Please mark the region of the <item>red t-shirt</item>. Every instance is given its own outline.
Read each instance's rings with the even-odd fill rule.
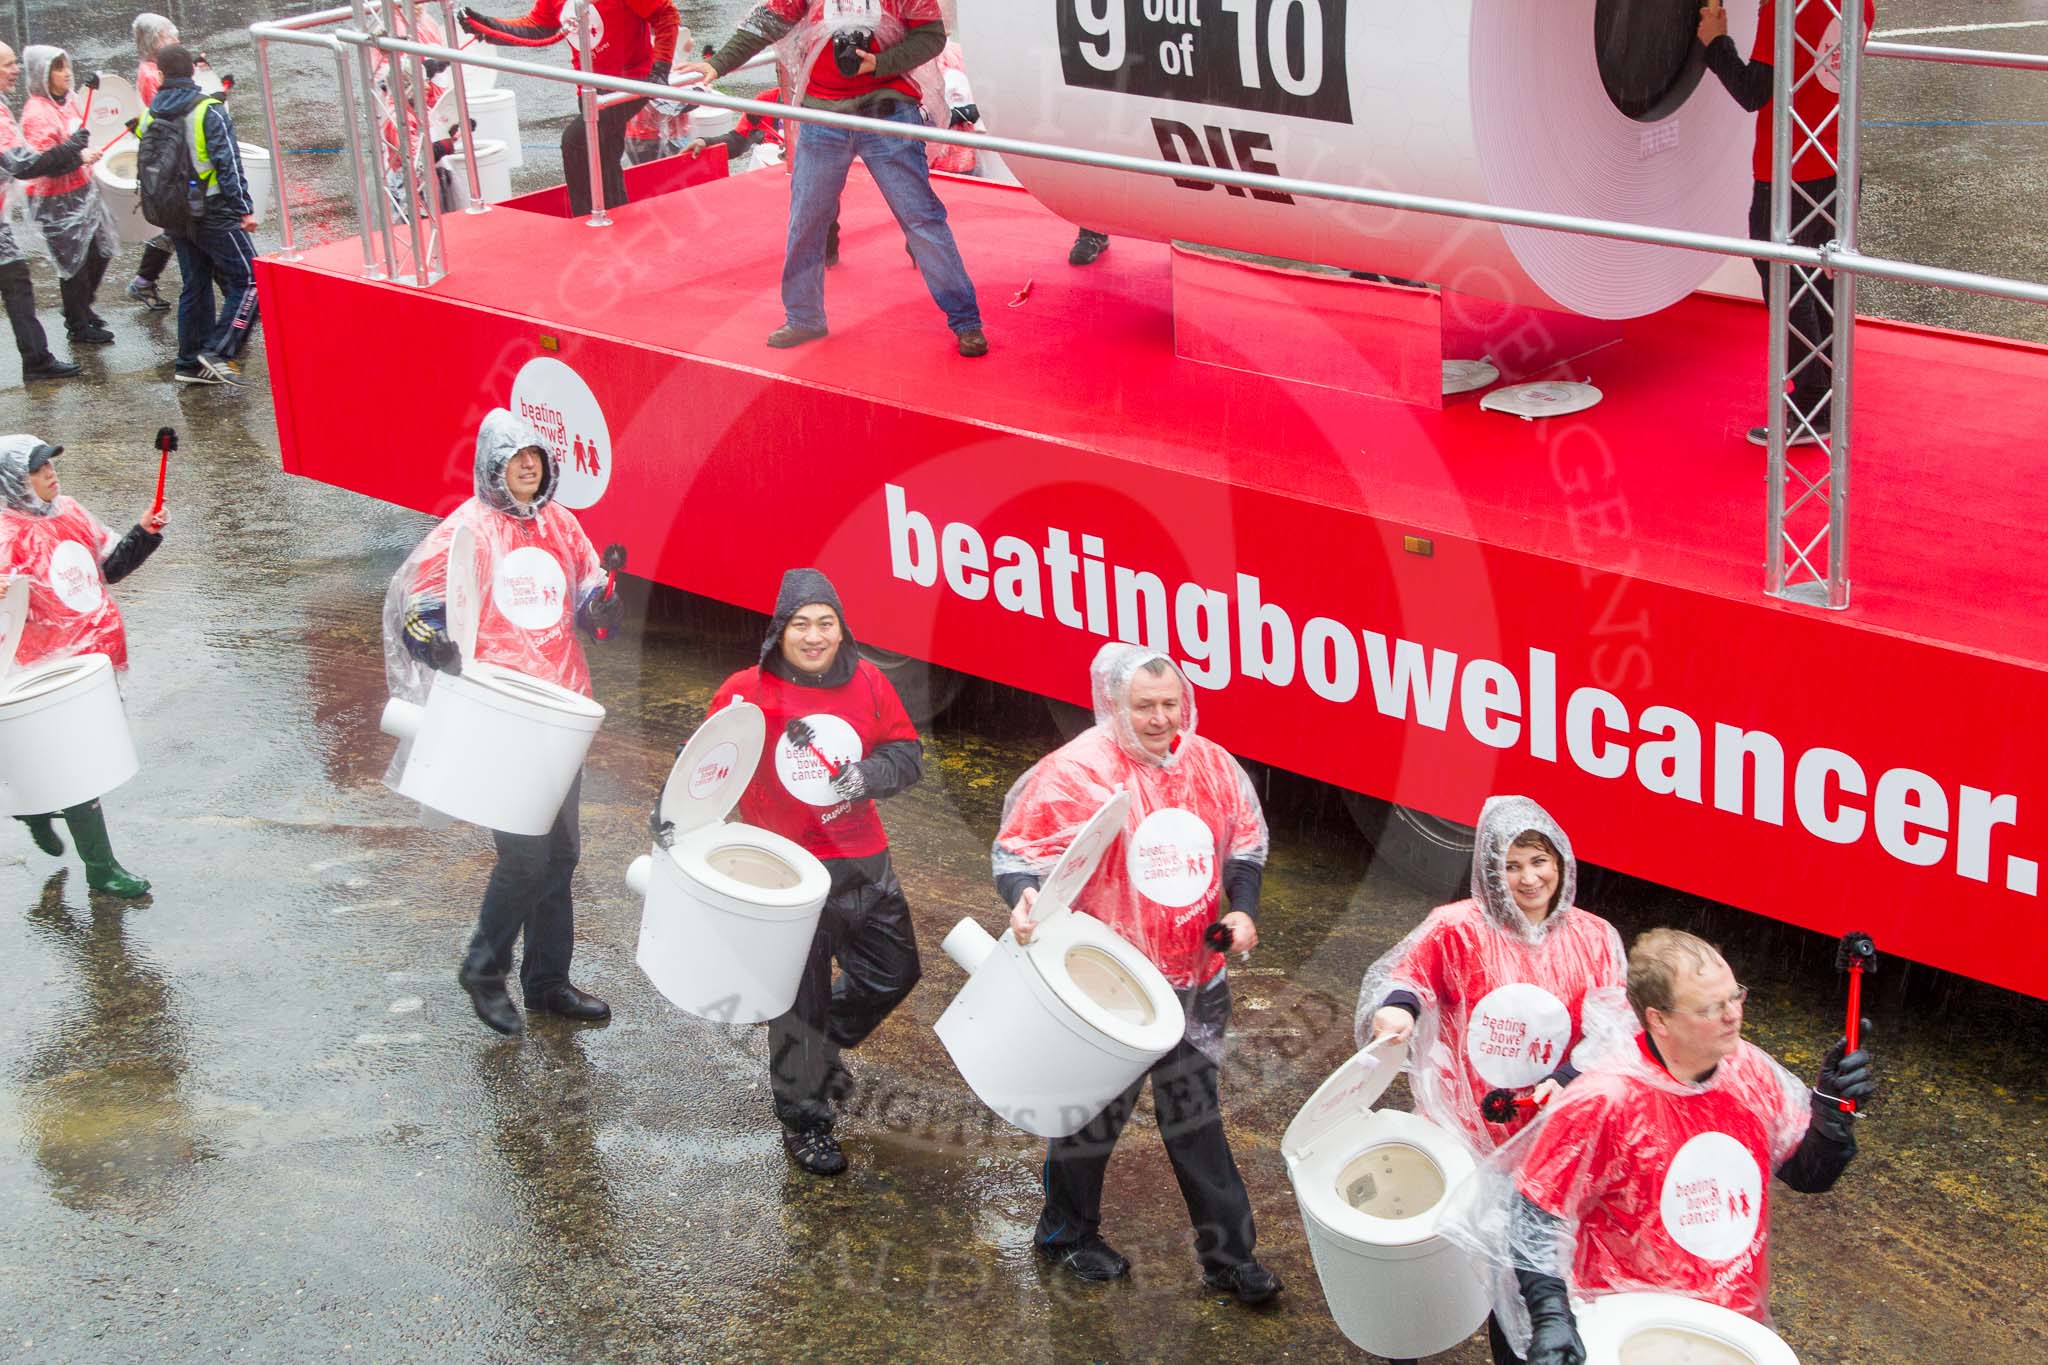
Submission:
[[[790,718],[804,718],[814,733],[816,746],[836,765],[859,761],[884,743],[918,740],[917,732],[889,681],[864,658],[847,684],[831,688],[799,686],[760,666],[739,671],[726,680],[710,704],[713,713],[739,698],[763,709],[769,745],[739,805],[743,821],[790,839],[820,858],[863,858],[887,851],[888,840],[873,799],[846,802],[830,787],[830,774],[814,755],[791,744],[785,733]]]
[[[1828,120],[1818,139],[1826,152],[1810,146],[1794,158],[1793,178],[1801,182],[1834,176],[1838,142],[1842,21],[1821,4],[1807,4],[1794,15],[1798,40],[1795,58],[1793,104],[1799,120],[1812,130]],[[1771,106],[1766,106],[1758,115],[1753,167],[1755,180],[1768,183],[1773,177],[1773,122]],[[1776,0],[1762,0],[1752,61],[1775,65]],[[1866,39],[1875,23],[1875,0],[1864,0],[1864,32]],[[1817,52],[1821,70],[1811,79],[1805,79],[1816,63]],[[1795,129],[1793,139],[1795,152],[1803,140]]]
[[[15,656],[17,667],[89,653],[105,653],[118,670],[128,665],[123,621],[103,576],[102,562],[119,541],[85,508],[67,495],[59,495],[50,516],[38,516],[12,510],[0,511],[0,576],[29,579],[29,610]]]
[[[1701,1087],[1675,1082],[1639,1038],[1640,1055],[1586,1073],[1554,1102],[1521,1162],[1516,1184],[1522,1194],[1546,1212],[1578,1224],[1571,1288],[1579,1296],[1656,1289],[1703,1299],[1762,1321],[1767,1315],[1768,1191],[1772,1174],[1803,1138],[1811,1116],[1805,1089],[1762,1051],[1744,1041]]]
[[[591,0],[591,68],[595,73],[631,79],[646,79],[654,61],[671,62],[680,21],[672,0]],[[571,0],[537,0],[532,9],[512,23],[547,28],[562,28],[567,35],[573,66],[581,70],[584,43],[578,30],[582,8]]]

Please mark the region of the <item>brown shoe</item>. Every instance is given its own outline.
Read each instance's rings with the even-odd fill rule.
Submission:
[[[972,329],[957,333],[958,354],[968,358],[978,358],[986,355],[990,349],[986,334],[980,329]]]
[[[827,336],[827,330],[802,328],[791,325],[785,325],[774,332],[768,337],[766,343],[770,348],[781,349],[789,349]]]

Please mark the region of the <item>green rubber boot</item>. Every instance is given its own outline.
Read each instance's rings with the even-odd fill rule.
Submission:
[[[50,856],[62,856],[66,851],[66,846],[54,827],[52,814],[15,817],[28,828],[35,846]]]
[[[63,814],[87,871],[88,886],[93,890],[127,898],[139,897],[150,889],[150,882],[125,871],[115,859],[106,827],[103,810],[98,799],[66,809]]]

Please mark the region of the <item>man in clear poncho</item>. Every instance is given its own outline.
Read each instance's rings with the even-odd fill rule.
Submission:
[[[143,11],[132,20],[131,31],[138,60],[134,86],[141,108],[150,107],[163,82],[157,59],[160,50],[180,43],[179,34],[173,21],[159,14]],[[145,245],[135,275],[126,288],[127,295],[152,311],[167,311],[171,305],[159,293],[159,283],[164,270],[175,253],[169,234],[160,232]]]
[[[29,609],[13,659],[21,667],[84,654],[103,653],[121,673],[127,669],[125,626],[108,588],[138,568],[160,546],[167,513],[146,514],[129,532],[117,538],[77,501],[61,492],[54,462],[64,449],[30,434],[0,435],[0,582],[23,577],[29,584]],[[85,865],[91,890],[128,898],[139,897],[149,890],[149,882],[125,870],[114,857],[100,801],[95,799],[61,811]],[[19,817],[40,850],[59,857],[66,849],[53,824],[59,811]]]
[[[788,97],[803,106],[921,126],[946,118],[942,79],[933,65],[946,44],[946,29],[936,0],[762,0],[723,47],[708,59],[681,67],[710,81],[721,78],[772,44],[777,46]],[[767,339],[771,348],[795,347],[828,335],[823,293],[828,250],[848,172],[856,156],[865,164],[903,231],[911,255],[953,334],[959,355],[975,358],[989,351],[977,300],[942,203],[932,189],[926,153],[916,140],[812,125],[798,131],[792,156],[791,206],[782,289],[786,323]]]
[[[0,293],[21,362],[23,380],[68,378],[79,374],[80,366],[59,358],[50,351],[46,334],[38,318],[32,278],[9,215],[0,208]],[[57,146],[39,152],[28,146],[13,115],[3,100],[19,79],[21,63],[11,48],[0,42],[0,204],[8,198],[9,181],[67,175],[83,166],[90,135],[82,126]]]
[[[1589,1011],[1610,1035],[1627,1035],[1624,953],[1619,935],[1607,921],[1575,905],[1577,865],[1566,834],[1536,802],[1521,796],[1495,796],[1485,801],[1477,827],[1469,899],[1440,907],[1366,971],[1358,1002],[1357,1035],[1361,1046],[1389,1033],[1409,1039],[1408,1068],[1417,1109],[1431,1121],[1462,1134],[1477,1155],[1486,1155],[1526,1124],[1532,1105],[1508,1105],[1505,1119],[1484,1114],[1487,1097],[1498,1090],[1542,1104],[1574,1076],[1570,1058],[1589,1030]]]
[[[473,531],[477,548],[476,578],[484,596],[473,657],[590,696],[590,674],[576,632],[608,628],[620,612],[618,598],[605,596],[607,574],[576,517],[553,500],[560,480],[557,456],[537,430],[504,409],[491,410],[476,435],[473,494],[414,550],[391,581],[382,615],[387,677],[393,695],[424,702],[435,670],[460,673],[462,659],[447,622],[447,559],[458,525]],[[525,936],[519,976],[526,1008],[583,1020],[607,1020],[610,1007],[568,981],[574,945],[573,874],[580,856],[580,777],[570,790],[549,834],[532,836],[493,831],[497,857],[458,978],[483,1023],[504,1034],[518,1034],[525,1026],[506,986],[514,945]]]
[[[73,169],[23,180],[28,216],[38,224],[60,276],[60,294],[67,335],[74,344],[106,344],[115,336],[93,307],[100,282],[119,247],[117,227],[98,190],[90,169],[99,159],[99,151],[84,146]],[[74,70],[63,48],[31,44],[21,55],[28,90],[20,121],[21,139],[32,152],[48,152],[77,141],[84,113],[74,94]]]
[[[1018,943],[1029,942],[1037,889],[1083,826],[1118,789],[1133,797],[1122,834],[1090,882],[1080,906],[1148,956],[1180,994],[1188,1017],[1185,1038],[1149,1070],[1160,1131],[1192,1220],[1205,1282],[1250,1304],[1270,1299],[1280,1288],[1279,1278],[1255,1261],[1253,1212],[1222,1123],[1218,1070],[1231,1003],[1225,959],[1205,938],[1213,922],[1224,926],[1231,950],[1246,952],[1256,945],[1258,898],[1270,838],[1259,801],[1244,770],[1223,747],[1197,734],[1193,689],[1167,655],[1140,646],[1110,643],[1099,651],[1090,670],[1096,725],[1026,771],[1009,793],[992,851],[993,872]],[[1099,1234],[1106,1165],[1144,1082],[1142,1078],[1075,1134],[1050,1142],[1044,1173],[1046,1198],[1034,1239],[1039,1252],[1085,1280],[1118,1279],[1130,1266]]]
[[[1841,1102],[1866,1100],[1874,1090],[1869,1056],[1840,1041],[1825,1055],[1812,1091],[1740,1034],[1746,994],[1715,946],[1680,930],[1658,929],[1639,937],[1629,953],[1627,991],[1641,1032],[1590,1060],[1582,1075],[1523,1132],[1493,1155],[1453,1199],[1443,1231],[1500,1266],[1494,1359],[1542,1365],[1582,1365],[1586,1358],[1571,1303],[1632,1290],[1686,1294],[1768,1322],[1769,1189],[1772,1175],[1799,1192],[1830,1190],[1855,1154],[1854,1119]]]

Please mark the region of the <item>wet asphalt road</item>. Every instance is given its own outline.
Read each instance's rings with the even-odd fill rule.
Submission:
[[[1137,1264],[1129,1283],[1085,1288],[1043,1271],[1030,1252],[1039,1145],[989,1119],[957,1079],[929,1028],[962,979],[936,944],[962,914],[998,923],[985,857],[1002,792],[1057,734],[1036,704],[975,689],[931,731],[931,777],[885,812],[925,951],[926,981],[854,1062],[863,1088],[843,1129],[853,1170],[830,1183],[792,1173],[767,1106],[762,1031],[702,1025],[663,1005],[630,962],[639,909],[621,881],[668,758],[725,674],[750,655],[752,619],[664,594],[592,662],[608,717],[586,781],[576,977],[618,1009],[609,1028],[539,1021],[524,1041],[500,1041],[475,1022],[452,976],[491,857],[487,836],[465,826],[426,831],[386,788],[377,603],[427,519],[279,474],[259,347],[250,392],[176,391],[166,381],[172,327],[115,301],[120,343],[86,357],[88,380],[0,396],[7,416],[66,444],[65,486],[114,523],[142,509],[155,472],[147,437],[167,421],[183,430],[166,547],[119,590],[136,656],[127,701],[145,771],[108,800],[117,849],[156,889],[135,906],[88,897],[76,864],[35,853],[17,828],[0,843],[0,958],[13,968],[0,1060],[0,1356],[30,1360],[704,1360],[830,1353],[857,1360],[1344,1358],[1349,1350],[1325,1315],[1276,1142],[1290,1116],[1347,1048],[1359,971],[1438,899],[1373,867],[1330,795],[1275,778],[1276,837],[1261,950],[1238,979],[1237,1048],[1225,1083],[1232,1138],[1259,1213],[1261,1253],[1290,1284],[1276,1308],[1249,1313],[1201,1292],[1169,1167],[1141,1118],[1112,1165],[1105,1231]],[[1784,1194],[1776,1210],[1774,1298],[1781,1328],[1807,1361],[2033,1361],[2048,1353],[2048,1073],[2042,1004],[1896,965],[1878,980],[1873,1008],[1886,1093],[1848,1178],[1826,1199]],[[1871,246],[2048,279],[2026,191],[2041,184],[2041,128],[1937,129],[1917,123],[1873,132]],[[1806,1073],[1840,1021],[1831,944],[1615,878],[1592,876],[1583,899],[1624,929],[1676,921],[1723,939],[1753,998],[1751,1035]],[[2048,83],[1881,69],[1872,119],[2044,118]],[[1869,289],[1864,297],[1918,317],[2048,337],[2038,312]],[[33,7],[33,27],[112,67],[126,27],[82,6]],[[172,7],[222,66],[247,71],[244,7]],[[290,165],[302,226],[340,231],[330,157],[313,150]],[[1887,6],[1889,25],[2033,18],[2038,4]],[[530,184],[553,175],[550,91],[529,88]],[[286,115],[287,144],[318,149],[332,121],[313,103]],[[684,7],[700,32],[720,35],[740,6]],[[2048,46],[2048,30],[1969,35],[1983,46]],[[389,445],[366,401],[365,453]],[[1484,1361],[1478,1342],[1446,1359]]]

